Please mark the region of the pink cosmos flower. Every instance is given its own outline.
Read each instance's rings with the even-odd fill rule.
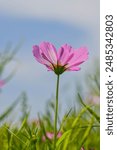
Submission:
[[[4,80],[0,80],[0,88],[2,88],[4,86],[5,82]]]
[[[34,45],[33,48],[33,54],[36,59],[39,63],[43,64],[47,67],[49,71],[54,71],[57,75],[61,74],[65,71],[76,71],[80,70],[80,64],[81,64],[88,59],[88,51],[86,47],[82,47],[77,49],[72,48],[70,45],[66,44],[62,46],[61,47],[58,51],[56,49],[53,44],[52,44],[48,42],[43,42],[38,46],[39,45]]]
[[[47,136],[48,139],[52,140],[54,137],[54,133],[52,132],[47,132],[46,135],[46,137],[44,136],[43,135],[42,139],[44,142],[46,138]],[[59,138],[63,135],[62,134],[60,131],[57,135],[57,138]]]

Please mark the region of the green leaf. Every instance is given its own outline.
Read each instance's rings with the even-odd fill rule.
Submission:
[[[84,143],[88,137],[92,128],[94,120],[94,117],[92,117],[91,122],[89,126],[86,130],[82,137],[80,142],[78,142],[78,144],[77,149],[80,150]]]
[[[90,114],[94,116],[96,120],[100,123],[100,117],[89,107],[91,106],[86,105],[83,101],[79,93],[78,92],[78,96],[81,103],[90,113]]]

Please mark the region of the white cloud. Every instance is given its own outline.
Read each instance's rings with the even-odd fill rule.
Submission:
[[[63,21],[67,21],[74,24],[81,23],[94,24],[92,25],[97,24],[97,19],[99,22],[99,0],[57,0],[59,1],[55,0],[19,0],[3,0],[5,1],[0,1],[0,12],[2,13],[9,14],[14,16],[25,17],[29,17],[47,19],[55,19]]]

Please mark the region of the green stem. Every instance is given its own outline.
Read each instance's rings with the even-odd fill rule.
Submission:
[[[58,112],[58,100],[59,86],[59,75],[57,75],[57,79],[56,92],[56,103],[55,112],[55,116],[54,129],[54,150],[56,150],[56,146],[57,132],[57,126]]]

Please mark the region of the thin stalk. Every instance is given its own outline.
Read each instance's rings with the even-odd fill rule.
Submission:
[[[56,146],[57,132],[57,126],[58,112],[58,101],[59,87],[59,75],[57,75],[57,79],[56,90],[56,101],[55,114],[54,128],[54,150],[56,150]]]

